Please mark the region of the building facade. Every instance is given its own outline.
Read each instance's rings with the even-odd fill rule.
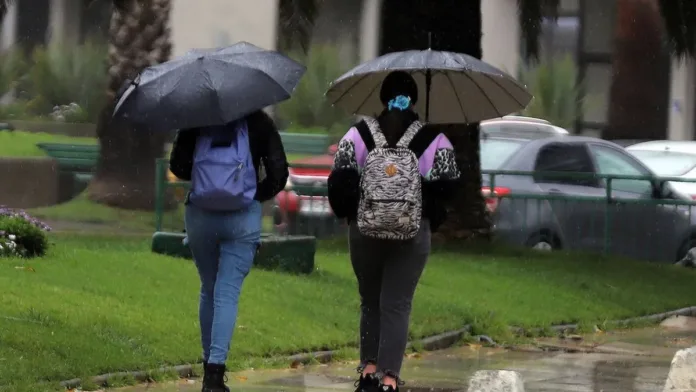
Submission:
[[[542,56],[569,54],[575,58],[586,92],[593,97],[593,103],[582,115],[575,130],[579,133],[599,136],[608,121],[609,97],[613,74],[612,65],[614,34],[616,23],[616,0],[561,0],[559,18],[544,22],[541,39]],[[277,36],[282,29],[278,15],[278,0],[173,0],[172,35],[175,56],[195,47],[217,47],[244,40],[269,49],[277,48]],[[19,0],[14,2],[2,26],[0,42],[5,49],[19,42],[24,47],[53,42],[78,43],[91,34],[106,36],[110,11],[108,2],[76,0]],[[379,54],[382,0],[334,0],[324,2],[316,21],[313,42],[322,43],[329,42],[339,48],[341,58],[350,63],[355,63],[373,58]],[[483,59],[515,76],[524,57],[517,10],[517,0],[482,0],[482,37]],[[680,61],[674,60],[671,69],[667,120],[665,126],[665,138],[695,140],[694,130],[696,123],[696,68],[692,60]]]

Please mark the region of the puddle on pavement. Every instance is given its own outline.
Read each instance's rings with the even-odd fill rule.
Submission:
[[[649,329],[623,332],[619,340],[629,343],[658,346],[681,349],[696,345],[696,332],[692,331],[673,331],[655,328],[656,329]]]
[[[414,392],[429,391],[438,392],[465,391],[469,377],[477,370],[490,369],[505,369],[519,371],[525,381],[525,390],[529,392],[559,392],[563,391],[584,392],[661,392],[667,376],[672,355],[687,342],[693,342],[696,332],[673,332],[656,329],[644,330],[607,334],[593,344],[608,349],[613,353],[577,353],[521,352],[496,349],[461,347],[409,358],[405,362],[402,373],[408,384],[401,390]],[[246,371],[229,375],[229,385],[233,391],[344,391],[353,390],[356,363],[324,365],[292,370]],[[127,389],[131,392],[191,392],[200,390],[199,381],[189,382],[185,380],[177,383]]]

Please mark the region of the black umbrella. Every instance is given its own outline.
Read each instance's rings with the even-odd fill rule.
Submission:
[[[255,111],[288,99],[306,70],[304,66],[275,51],[265,50],[244,41],[229,47],[211,50],[195,49],[176,59],[145,69],[122,94],[114,110],[114,116],[122,116],[134,123],[150,129],[167,130],[225,124]]]
[[[526,107],[532,97],[525,87],[509,75],[487,63],[464,54],[427,49],[390,53],[359,65],[333,82],[326,94],[330,102],[355,114],[374,116],[384,108],[380,98],[380,88],[383,80],[390,72],[399,70],[407,72],[413,76],[418,86],[420,98],[414,109],[430,123],[472,123],[503,116],[520,110]]]

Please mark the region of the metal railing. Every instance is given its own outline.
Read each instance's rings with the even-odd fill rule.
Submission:
[[[617,181],[645,182],[645,188],[657,194],[671,188],[663,184],[670,182],[696,182],[677,177],[654,177],[592,174],[587,173],[508,171],[483,171],[482,176],[489,209],[492,214],[496,233],[518,245],[527,245],[524,239],[535,234],[535,230],[558,240],[563,239],[562,247],[626,254],[626,249],[636,248],[633,254],[655,254],[654,247],[671,247],[677,253],[680,243],[691,238],[693,201],[680,198],[624,196],[628,193],[616,188]],[[334,217],[328,204],[326,186],[320,173],[303,178],[304,183],[295,183],[266,205],[265,230],[283,234],[307,234],[319,236],[328,236],[345,232],[346,224]],[[550,184],[559,180],[572,181],[592,181],[597,183],[594,193],[586,195],[570,194],[552,194],[530,191],[525,193],[518,190],[502,194],[497,194],[509,181],[509,177],[527,177],[542,178]],[[165,216],[164,205],[165,192],[174,190],[181,202],[189,186],[187,182],[167,180],[167,160],[160,160],[157,166],[157,179],[156,230],[162,230]],[[634,243],[625,243],[631,238],[621,230],[639,230],[647,230],[647,234],[636,232]],[[326,171],[327,166],[305,165],[290,165],[297,169],[318,169]],[[666,242],[665,236],[671,236],[678,244],[654,243],[658,241]],[[670,214],[674,214],[674,227],[670,227]],[[578,219],[577,230],[569,219]],[[672,229],[674,234],[665,234]]]
[[[335,218],[328,204],[325,176],[319,175],[307,176],[297,176],[304,182],[292,184],[291,188],[282,192],[273,199],[264,204],[264,231],[285,235],[313,235],[319,237],[331,236],[345,232],[345,225],[342,220]],[[168,172],[168,159],[158,159],[156,167],[155,231],[183,231],[183,205],[187,193],[190,188],[190,182],[177,180]],[[323,171],[329,168],[323,165],[301,164],[292,164],[290,168],[301,169],[316,169]],[[173,196],[179,206],[173,210],[165,208],[166,201]]]
[[[554,180],[596,182],[596,187],[583,187],[588,190],[593,188],[597,191],[591,195],[537,193],[516,191],[500,196],[491,191],[488,197],[500,201],[507,199],[512,204],[516,201],[524,201],[524,208],[508,208],[506,212],[522,210],[529,223],[528,211],[532,209],[540,215],[545,209],[538,207],[542,203],[546,203],[547,209],[554,213],[554,219],[568,218],[568,215],[559,217],[557,212],[570,204],[590,206],[601,212],[601,251],[605,253],[627,253],[625,252],[612,252],[613,249],[635,247],[637,254],[643,251],[649,253],[648,247],[668,246],[663,242],[640,243],[638,235],[633,243],[626,243],[615,246],[614,242],[627,236],[619,230],[632,227],[646,229],[642,238],[651,237],[660,242],[672,230],[673,239],[679,242],[687,241],[692,234],[692,224],[694,201],[681,197],[667,183],[692,183],[696,181],[677,177],[636,176],[624,175],[607,175],[587,173],[514,171],[483,171],[484,185],[494,191],[501,177],[506,176],[519,176],[541,178],[537,183],[549,185]],[[642,193],[623,190],[614,185],[619,181],[642,182],[649,193]],[[505,219],[502,210],[493,221],[498,222]],[[592,232],[578,234],[576,237],[588,237],[597,234]],[[560,226],[572,226],[572,222],[556,222]],[[530,201],[536,202],[536,208],[529,208]],[[580,244],[574,244],[577,249],[584,249]],[[671,220],[675,227],[666,227]]]

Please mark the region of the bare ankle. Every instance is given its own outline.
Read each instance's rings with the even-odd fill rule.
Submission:
[[[382,384],[386,386],[390,386],[394,388],[395,390],[397,387],[397,381],[395,378],[385,375],[382,380]]]
[[[363,370],[362,375],[365,376],[376,373],[377,369],[376,365],[372,364],[367,364]]]

